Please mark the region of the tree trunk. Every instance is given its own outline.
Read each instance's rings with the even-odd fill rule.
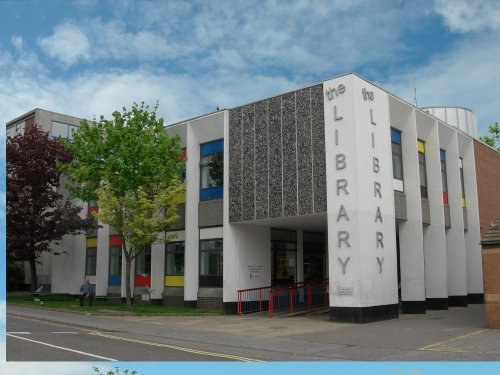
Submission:
[[[30,257],[29,262],[30,267],[31,287],[31,292],[33,292],[33,293],[37,290],[38,286],[37,281],[36,262],[36,261],[35,257]]]
[[[131,264],[131,260],[129,256],[125,256],[126,260],[126,275],[125,279],[126,291],[126,298],[127,308],[129,311],[132,307],[131,294],[131,284],[130,280]]]

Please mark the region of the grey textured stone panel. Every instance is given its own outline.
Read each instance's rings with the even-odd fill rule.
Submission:
[[[179,220],[177,224],[170,227],[171,230],[177,230],[184,229],[185,227],[185,204],[179,204],[177,207],[177,212],[179,216]]]
[[[229,222],[237,222],[241,221],[242,217],[242,172],[241,168],[242,140],[241,112],[241,108],[237,108],[229,111]]]
[[[421,199],[422,215],[422,223],[430,225],[431,224],[430,209],[430,203],[428,199],[423,198]]]
[[[255,104],[255,213],[256,219],[264,219],[269,217],[268,208],[269,191],[268,186],[268,178],[269,174],[268,167],[268,118],[267,101],[262,101]]]
[[[282,130],[283,152],[283,216],[295,216],[297,213],[297,158],[295,114],[295,93],[290,93],[282,96]]]
[[[251,220],[255,219],[255,192],[254,163],[255,145],[254,122],[254,105],[250,104],[242,108],[242,129],[243,133],[242,144],[242,196],[242,220]]]
[[[468,221],[467,210],[464,206],[463,211],[463,216],[464,226],[464,230],[467,231],[468,229]]]
[[[302,90],[296,92],[297,143],[297,157],[298,179],[298,215],[313,214],[313,200],[312,196],[313,186],[312,160],[311,137],[310,96],[310,88]]]
[[[324,104],[323,85],[322,84],[311,87],[311,106],[312,134],[313,156],[313,187],[314,209],[314,213],[323,213],[327,211],[326,184],[326,165],[325,142]]]
[[[199,202],[198,213],[198,224],[200,228],[207,227],[219,226],[223,225],[223,199],[216,199],[218,200],[201,201]]]
[[[444,219],[446,229],[451,227],[451,222],[450,207],[448,204],[444,204]]]
[[[405,221],[407,220],[407,212],[406,197],[404,193],[398,191],[394,191],[395,211],[395,216],[396,220]]]
[[[281,217],[283,212],[282,203],[282,156],[281,123],[281,97],[275,97],[268,100],[269,134],[268,140],[269,144],[269,217]]]

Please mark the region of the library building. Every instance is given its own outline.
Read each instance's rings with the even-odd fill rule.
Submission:
[[[355,74],[344,74],[314,85],[233,108],[220,110],[167,126],[168,134],[180,136],[186,158],[185,193],[178,199],[179,223],[170,230],[177,238],[167,243],[154,243],[143,250],[133,264],[132,288],[135,302],[203,308],[242,314],[269,309],[270,315],[309,309],[319,306],[329,309],[330,320],[360,323],[397,318],[399,314],[414,313],[484,302],[481,238],[500,215],[500,153],[478,140],[475,113],[463,107],[418,108]],[[114,229],[103,223],[93,234],[67,237],[53,248],[62,255],[46,254],[39,265],[39,283],[52,293],[77,294],[83,279],[89,277],[97,298],[125,297],[124,268],[122,241]],[[7,123],[7,135],[12,136],[35,124],[55,137],[71,138],[71,132],[78,127],[80,119],[39,109],[35,109]],[[81,202],[84,216],[100,208],[96,203]]]

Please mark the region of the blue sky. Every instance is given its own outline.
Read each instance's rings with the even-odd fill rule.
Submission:
[[[170,123],[212,111],[217,107],[227,108],[319,82],[329,77],[348,72],[355,72],[408,101],[413,102],[413,78],[416,82],[418,106],[462,106],[476,111],[480,136],[486,134],[488,125],[500,119],[498,104],[500,41],[500,2],[486,0],[470,1],[458,0],[374,1],[354,0],[278,1],[186,1],[0,0],[0,124],[37,107],[86,118],[108,114],[135,101],[160,102],[160,114]]]
[[[168,124],[221,108],[227,108],[316,83],[333,76],[349,72],[355,72],[413,104],[413,79],[416,79],[418,106],[462,106],[476,111],[479,135],[487,134],[487,125],[500,120],[500,2],[485,0],[399,0],[232,1],[26,0],[0,0],[0,125],[36,107],[80,117],[108,116],[114,111],[135,102],[160,103],[160,112]],[[486,373],[490,366],[481,371],[477,365],[431,364],[391,364],[371,366],[356,363],[348,373],[411,375],[443,373],[442,365],[457,374],[475,372]],[[0,183],[0,240],[4,249],[5,217],[5,178]],[[185,372],[178,366],[166,365],[133,364],[121,367],[143,371],[145,375],[158,372],[159,366]],[[36,364],[9,364],[11,373],[35,374],[41,368]],[[5,290],[0,290],[0,333],[5,332]],[[0,170],[5,171],[4,131],[0,131]],[[74,374],[86,374],[91,365],[83,364],[71,369]],[[67,373],[67,366],[54,363],[52,374]],[[0,275],[5,276],[5,259],[0,259]],[[0,340],[0,355],[6,351],[3,334]],[[203,365],[203,369],[219,373],[219,368]],[[342,365],[330,365],[329,370],[344,370]],[[239,366],[241,372],[251,368]]]

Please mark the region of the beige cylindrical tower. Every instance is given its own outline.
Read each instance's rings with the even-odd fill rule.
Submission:
[[[463,131],[472,137],[477,139],[477,129],[476,116],[474,112],[466,108],[460,107],[427,107],[422,109],[437,118]]]

